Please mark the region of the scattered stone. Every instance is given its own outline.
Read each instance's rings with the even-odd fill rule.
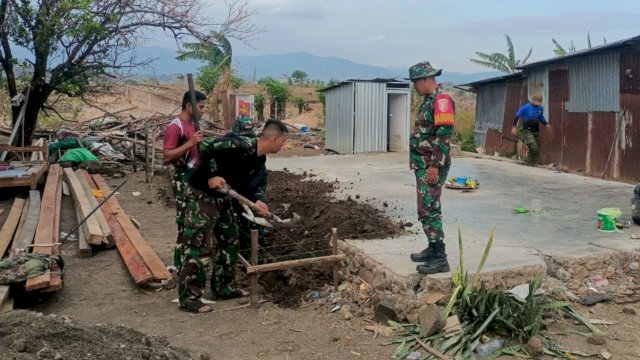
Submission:
[[[201,360],[211,360],[211,358],[210,354],[206,353],[202,353],[202,355],[201,353],[199,357],[200,359]]]
[[[631,262],[629,265],[629,269],[632,270],[636,271],[640,269],[640,262]]]
[[[445,333],[455,333],[463,331],[458,317],[456,314],[456,316],[452,316],[446,319],[446,323],[444,329]]]
[[[340,313],[343,317],[343,319],[348,321],[349,320],[353,319],[353,315],[351,311],[350,310],[350,306],[348,305],[343,305],[341,309],[340,308]]]
[[[568,290],[564,292],[565,297],[566,295],[567,300],[574,302],[579,302],[580,298],[571,291]]]
[[[399,317],[395,310],[395,307],[397,302],[397,298],[387,297],[374,304],[374,311],[376,320],[381,323],[386,323],[390,320],[395,321],[399,321]]]
[[[530,355],[536,357],[541,356],[544,352],[544,345],[542,341],[539,337],[534,336],[527,342],[526,349],[529,354]]]
[[[421,336],[430,336],[438,332],[444,328],[446,324],[446,320],[443,315],[442,312],[438,306],[434,304],[430,305],[425,305],[420,308],[419,313],[419,317],[421,328]]]
[[[143,336],[141,340],[142,344],[148,347],[151,347],[153,345],[151,339],[147,336]]]
[[[623,310],[622,310],[624,314],[631,315],[636,315],[636,311],[634,309],[630,308],[623,308]]]
[[[62,360],[63,358],[63,357],[60,353],[56,352],[54,358],[52,359],[57,360]]]
[[[414,310],[408,314],[407,315],[407,319],[409,323],[414,324],[418,324],[419,322],[419,310],[417,309],[415,310]]]
[[[601,354],[601,355],[604,360],[608,360],[611,359],[612,355],[607,351],[603,351]]]
[[[613,299],[612,295],[608,294],[594,294],[596,295],[592,295],[581,298],[579,302],[583,305],[588,306],[603,302],[609,301]]]
[[[387,202],[383,202],[383,207],[387,208],[389,205]]]
[[[590,344],[594,345],[601,346],[606,344],[606,338],[601,334],[592,334],[587,338],[587,342]]]
[[[20,353],[26,352],[27,348],[27,343],[25,339],[18,339],[14,341],[13,346],[14,350]]]
[[[556,271],[555,276],[555,277],[562,281],[566,282],[570,280],[573,276],[571,273],[564,268],[562,267],[561,267]]]
[[[415,352],[410,352],[405,358],[405,360],[420,360],[421,358],[421,353],[417,351],[413,351]]]
[[[424,303],[429,305],[438,303],[443,297],[444,299],[444,294],[438,292],[434,292],[432,293],[428,293],[420,297],[419,300]]]
[[[37,354],[38,358],[41,359],[53,359],[55,356],[55,351],[49,347],[45,347],[38,351]]]

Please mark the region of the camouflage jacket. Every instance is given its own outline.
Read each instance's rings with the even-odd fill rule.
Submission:
[[[446,94],[436,91],[435,93],[425,96],[424,100],[419,109],[410,140],[410,165],[411,169],[425,169],[433,166],[438,168],[450,166],[450,145],[453,132],[454,124],[455,105],[452,99]]]
[[[228,185],[244,196],[253,201],[261,200],[266,202],[266,156],[257,156],[257,138],[238,136],[234,134],[228,134],[222,137],[205,139],[199,146],[201,160],[199,165],[190,177],[190,183],[195,189],[203,191],[210,196],[217,197],[224,195],[208,187],[208,180],[213,177],[219,176],[225,179]]]

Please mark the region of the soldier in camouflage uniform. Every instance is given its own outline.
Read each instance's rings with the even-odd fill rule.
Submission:
[[[211,287],[214,297],[218,299],[227,299],[242,296],[242,292],[231,287],[233,276],[233,268],[238,258],[238,225],[231,198],[217,191],[228,185],[247,197],[263,209],[259,215],[264,216],[268,214],[268,206],[258,198],[258,194],[249,192],[255,168],[264,165],[265,154],[278,152],[286,139],[287,128],[281,121],[271,120],[266,123],[262,133],[259,137],[224,136],[216,139],[207,139],[200,144],[201,162],[191,176],[189,185],[186,192],[187,206],[184,230],[175,257],[175,262],[180,269],[178,284],[180,306],[184,311],[203,312],[211,311],[210,307],[202,303],[201,299],[206,279],[206,266],[209,261],[213,261],[213,272],[211,278]]]
[[[256,164],[251,166],[253,170],[250,175],[252,179],[248,193],[254,194],[255,199],[266,203],[267,199],[266,195],[267,179],[268,174],[266,167],[266,163],[259,159],[260,164]],[[238,219],[240,239],[239,250],[250,249],[250,236],[251,230],[255,229],[259,230],[260,235],[263,236],[268,233],[268,228],[256,224],[241,216]],[[231,132],[226,134],[225,137],[241,136],[244,137],[256,137],[254,126],[253,119],[247,116],[239,116],[233,126]],[[235,214],[240,214],[244,211],[238,202],[234,201]]]
[[[420,107],[410,141],[410,168],[415,171],[417,190],[417,206],[418,216],[429,243],[428,247],[419,253],[414,253],[410,256],[412,261],[425,263],[417,266],[417,271],[424,274],[431,274],[450,271],[446,256],[440,199],[443,185],[446,180],[451,165],[450,150],[450,143],[453,132],[455,109],[455,104],[449,96],[441,92],[434,77],[441,75],[442,70],[433,68],[429,62],[420,62],[409,69],[410,79],[419,95],[424,96],[424,100]]]

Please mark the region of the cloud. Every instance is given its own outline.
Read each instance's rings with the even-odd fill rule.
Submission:
[[[377,36],[373,36],[367,37],[362,39],[362,42],[369,43],[383,42],[384,41],[388,39],[389,38],[385,35],[375,35]]]

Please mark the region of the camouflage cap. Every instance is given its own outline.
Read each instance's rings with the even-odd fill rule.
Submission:
[[[441,75],[443,69],[437,69],[433,68],[429,62],[425,61],[414,65],[409,68],[409,78],[407,79],[412,81],[418,79],[426,77],[433,77]]]
[[[245,116],[239,116],[234,124],[232,128],[232,133],[245,136],[250,135],[255,136],[253,120],[251,117]]]

